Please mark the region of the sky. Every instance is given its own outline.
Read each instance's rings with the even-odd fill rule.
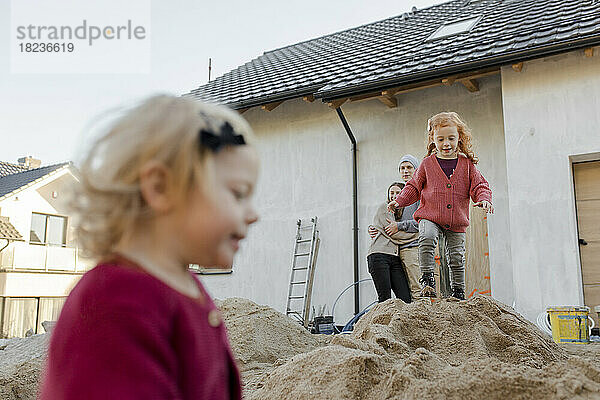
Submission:
[[[25,0],[0,0],[0,91],[0,161],[16,162],[19,157],[32,156],[41,160],[43,165],[79,160],[92,137],[90,131],[91,122],[107,110],[130,104],[144,97],[157,93],[184,94],[208,81],[208,59],[212,59],[212,79],[221,75],[259,56],[266,51],[402,14],[415,6],[420,9],[439,3],[444,0],[313,0],[293,1],[267,0],[255,1],[225,0],[208,2],[195,0],[136,0],[147,3],[149,59],[141,59],[143,65],[134,71],[98,73],[57,73],[56,68],[37,61],[34,69],[51,72],[35,73],[10,70],[15,44],[10,40],[16,36],[14,11],[22,13],[24,7],[35,7],[19,5],[19,9],[10,3]],[[114,6],[107,1],[87,0],[87,14],[98,15],[98,6],[107,14],[123,15],[123,9],[110,9]],[[135,65],[135,61],[120,52],[107,52],[102,56],[116,67]],[[81,10],[65,7],[61,10],[52,10],[57,19],[80,19]],[[39,2],[55,5],[74,0],[26,0],[32,3]]]

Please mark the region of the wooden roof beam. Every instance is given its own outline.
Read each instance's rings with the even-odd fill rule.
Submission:
[[[400,90],[399,88],[391,88],[393,89],[388,89],[381,92],[381,96],[393,96],[397,94]]]
[[[479,84],[477,80],[473,79],[465,79],[460,81],[467,89],[468,91],[472,93],[480,91],[479,90]]]
[[[240,114],[242,114],[247,111],[250,107],[246,107],[246,108],[237,109],[236,111]]]
[[[276,102],[268,103],[264,105],[261,106],[261,109],[265,110],[270,112],[284,102],[282,101],[278,101]]]
[[[466,73],[458,74],[441,79],[427,81],[415,84],[408,85],[391,88],[382,91],[380,95],[387,96],[392,96],[403,93],[439,86],[443,84],[449,85],[457,81],[461,81],[465,79],[473,80],[485,77],[499,74],[500,70],[496,68],[489,70],[483,70],[470,73]]]
[[[382,94],[379,92],[372,92],[364,94],[363,94],[350,97],[349,100],[351,102],[358,102],[366,100],[370,100],[374,98],[378,97]]]
[[[395,97],[391,96],[379,96],[378,99],[380,101],[388,107],[391,108],[396,108],[398,105],[397,99]]]
[[[381,96],[393,96],[399,94],[415,91],[432,87],[440,86],[442,84],[440,80],[436,80],[436,81],[418,85],[409,85],[404,87],[388,89],[381,92]]]
[[[512,65],[512,69],[517,72],[521,72],[523,67],[523,62],[520,62]]]
[[[315,99],[313,95],[306,95],[308,96],[303,96],[303,100],[310,103],[314,102]]]
[[[589,47],[584,50],[584,53],[586,57],[592,57],[594,55],[594,51],[593,47]]]
[[[348,99],[349,98],[341,98],[343,99],[338,99],[330,101],[327,103],[330,108],[336,109],[338,108],[345,103]]]
[[[479,85],[476,79],[499,74],[499,69],[483,70],[473,73],[468,73],[458,74],[442,79],[438,79],[402,86],[390,88],[379,92],[371,92],[344,98],[334,100],[327,102],[328,106],[335,109],[342,105],[347,101],[353,102],[357,102],[369,100],[376,98],[389,107],[397,107],[397,100],[394,96],[400,94],[443,85],[451,85],[457,81],[462,82],[465,86],[469,85],[467,89],[475,91],[479,90]],[[470,81],[465,84],[463,81]],[[304,101],[308,101],[305,97]]]

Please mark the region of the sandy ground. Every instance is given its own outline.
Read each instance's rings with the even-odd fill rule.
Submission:
[[[558,345],[509,307],[483,296],[477,296],[467,301],[442,300],[431,304],[426,300],[410,304],[393,299],[380,304],[360,320],[351,334],[333,336],[311,335],[296,323],[271,308],[237,298],[217,302],[224,314],[233,350],[237,357],[245,386],[244,391],[247,399],[404,399],[600,399],[600,344],[580,345]],[[30,338],[0,341],[0,399],[34,399],[39,373],[47,343],[47,335],[37,335]]]
[[[7,340],[0,340],[0,399],[4,400],[31,399],[35,399],[37,388],[38,377],[40,372],[45,354],[49,336],[45,334],[31,336],[27,338],[18,338]]]

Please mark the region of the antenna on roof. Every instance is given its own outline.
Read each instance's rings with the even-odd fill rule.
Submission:
[[[209,58],[208,71],[208,82],[210,82],[211,78],[211,58]]]

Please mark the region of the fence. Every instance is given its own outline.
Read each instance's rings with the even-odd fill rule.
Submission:
[[[4,270],[30,270],[48,272],[58,271],[69,272],[85,272],[94,266],[92,261],[80,256],[78,247],[69,247],[45,244],[29,244],[25,242],[15,242],[10,244],[0,255],[0,267]]]

